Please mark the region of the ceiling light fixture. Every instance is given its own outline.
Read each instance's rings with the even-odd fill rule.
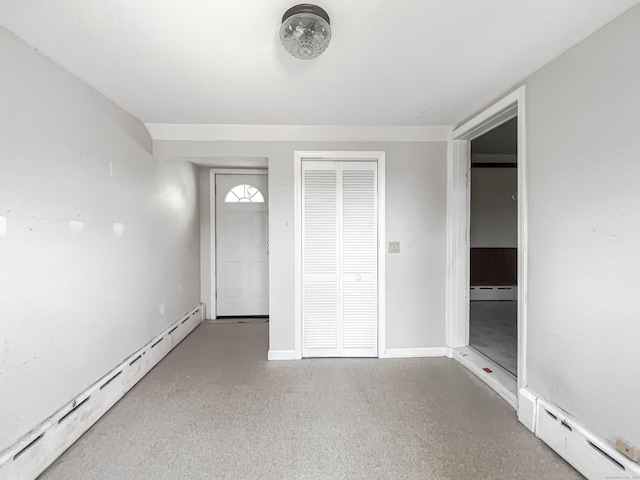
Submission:
[[[330,20],[328,14],[321,8],[315,5],[309,4],[301,4],[290,8],[285,13],[282,19],[282,24],[280,30],[280,39],[286,51],[295,57],[301,59],[310,59],[315,58],[324,52],[328,46],[331,36]]]

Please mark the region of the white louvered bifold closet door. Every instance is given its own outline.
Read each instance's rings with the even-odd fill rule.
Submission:
[[[338,273],[339,269],[338,234],[338,171],[334,162],[303,162],[303,188],[302,195],[303,215],[302,230],[303,242],[303,321],[303,356],[339,356],[339,296]]]
[[[350,162],[304,161],[302,165],[302,183],[303,307],[303,357],[331,356],[377,356],[377,164],[373,162]]]
[[[341,240],[340,244],[341,266],[340,280],[341,290],[341,356],[377,356],[377,192],[376,163],[342,162],[341,167]]]

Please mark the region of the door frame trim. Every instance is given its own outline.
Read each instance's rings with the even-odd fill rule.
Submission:
[[[268,169],[255,169],[213,168],[208,171],[210,171],[209,185],[210,199],[209,205],[210,207],[210,224],[209,228],[210,240],[210,293],[211,303],[209,315],[210,319],[217,319],[217,299],[216,292],[217,288],[216,261],[217,254],[216,245],[216,199],[215,178],[217,174],[240,175],[268,175]],[[267,198],[267,209],[269,209],[269,198]]]
[[[518,348],[517,392],[527,385],[527,278],[528,259],[527,208],[528,204],[526,175],[527,171],[525,89],[523,85],[501,99],[453,131],[448,141],[447,176],[447,268],[446,301],[447,346],[453,349],[466,347],[469,343],[469,310],[470,184],[470,141],[512,118],[517,117],[518,167]]]
[[[303,159],[318,161],[375,161],[378,165],[377,180],[378,210],[377,214],[378,226],[378,273],[377,277],[378,303],[377,307],[378,323],[378,358],[385,358],[386,334],[386,321],[385,317],[386,305],[385,299],[386,283],[385,248],[386,242],[385,229],[385,193],[386,153],[382,151],[294,151],[294,228],[295,244],[294,253],[295,257],[294,322],[295,359],[302,359],[302,216],[302,163]]]

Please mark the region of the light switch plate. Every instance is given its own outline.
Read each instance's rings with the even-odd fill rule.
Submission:
[[[391,253],[400,253],[400,242],[398,241],[389,241],[388,244],[388,252]]]

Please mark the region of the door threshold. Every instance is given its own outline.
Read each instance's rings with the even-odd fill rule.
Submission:
[[[463,346],[465,347],[452,348],[452,357],[466,367],[483,381],[510,405],[517,411],[518,407],[517,394],[517,378],[509,372],[493,361],[470,346]]]

